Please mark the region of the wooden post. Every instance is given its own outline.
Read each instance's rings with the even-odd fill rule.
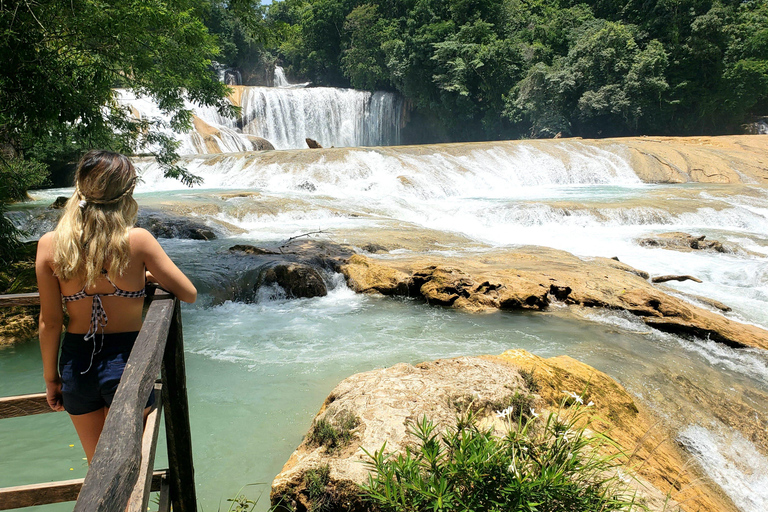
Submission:
[[[197,512],[197,507],[188,404],[186,382],[181,313],[180,304],[177,299],[175,306],[162,365],[162,375],[163,385],[162,389],[169,465],[169,492],[173,512]]]

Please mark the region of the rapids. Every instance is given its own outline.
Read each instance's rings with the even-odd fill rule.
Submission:
[[[244,484],[259,483],[245,491],[254,497],[263,492],[258,510],[266,510],[269,483],[298,444],[331,387],[352,373],[394,364],[523,348],[544,357],[567,354],[611,375],[677,433],[677,440],[743,512],[768,510],[765,479],[768,450],[763,422],[768,416],[768,355],[757,349],[734,349],[705,340],[687,339],[651,330],[637,318],[623,312],[588,310],[575,313],[557,305],[545,313],[503,313],[475,315],[411,301],[353,294],[338,275],[325,275],[332,292],[325,298],[286,300],[279,290],[265,290],[254,304],[214,301],[214,293],[244,269],[231,264],[227,248],[239,243],[272,244],[305,233],[362,248],[374,242],[390,251],[377,257],[395,258],[400,254],[481,254],[488,249],[530,244],[559,248],[583,257],[608,256],[653,274],[692,274],[704,282],[667,283],[674,294],[707,296],[732,306],[731,317],[768,329],[768,191],[759,180],[746,174],[741,183],[648,183],[627,147],[615,142],[562,141],[549,143],[491,143],[437,146],[335,149],[187,156],[184,161],[190,171],[204,178],[203,184],[191,189],[164,177],[152,160],[136,160],[142,180],[135,193],[141,207],[201,220],[220,235],[216,241],[164,239],[160,242],[202,291],[198,304],[183,307],[197,481],[203,510],[216,510]],[[66,416],[53,414],[0,422],[3,459],[0,463],[0,486],[84,476],[85,468],[74,431]],[[39,352],[34,342],[0,349],[0,395],[35,392],[41,388]],[[638,246],[636,238],[669,231],[682,231],[738,245],[742,250],[728,254],[699,251],[683,252]],[[56,213],[45,208],[56,197],[72,190],[48,190],[35,193],[33,202],[15,207],[11,217],[34,237],[54,225]]]

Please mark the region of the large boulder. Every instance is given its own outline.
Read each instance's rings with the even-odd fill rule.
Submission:
[[[252,144],[253,150],[258,151],[271,150],[275,150],[274,146],[271,142],[264,138],[251,135],[247,135],[247,137]]]
[[[171,215],[161,212],[144,211],[137,220],[137,226],[146,229],[157,238],[175,238],[199,240],[213,240],[217,238],[216,233],[209,227],[203,223],[184,217]]]
[[[327,510],[368,511],[360,496],[359,485],[367,481],[368,471],[365,462],[386,443],[386,451],[391,454],[401,453],[414,442],[407,432],[409,422],[427,417],[441,430],[454,426],[458,414],[468,406],[477,412],[481,424],[494,427],[501,434],[505,425],[493,414],[499,403],[505,403],[513,394],[531,396],[537,410],[558,410],[563,398],[563,390],[584,392],[585,399],[594,403],[590,428],[600,431],[610,430],[611,437],[630,451],[634,449],[635,467],[639,468],[633,484],[639,498],[652,510],[665,510],[678,505],[685,511],[706,510],[724,512],[736,510],[732,503],[687,467],[687,457],[676,444],[664,442],[669,435],[654,417],[643,410],[621,386],[606,375],[584,364],[567,357],[544,359],[517,349],[498,356],[467,357],[424,363],[414,366],[403,364],[351,376],[340,383],[329,395],[312,425],[324,422],[334,425],[345,418],[353,418],[350,444],[332,449],[317,445],[310,431],[272,483],[271,500],[273,504],[300,512],[311,510],[321,503]],[[308,475],[328,466],[328,479],[320,496],[308,487]]]
[[[306,298],[326,296],[328,292],[327,288],[320,273],[312,267],[305,264],[288,262],[290,263],[279,263],[264,270],[256,287],[278,285],[283,289],[289,298]]]

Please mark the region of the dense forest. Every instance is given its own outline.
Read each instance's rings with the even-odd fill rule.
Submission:
[[[461,140],[578,135],[586,137],[646,134],[732,134],[753,115],[768,114],[768,2],[762,0],[286,0],[275,3],[266,11],[265,21],[280,29],[279,39],[267,48],[295,78],[311,80],[316,84],[397,91],[413,103],[416,115],[432,121],[452,140]],[[230,64],[243,65],[247,53],[233,53]],[[237,40],[222,32],[220,37],[237,47]]]
[[[60,177],[86,148],[101,147],[135,154],[150,146],[169,174],[191,183],[196,179],[175,164],[175,141],[161,134],[154,120],[137,120],[114,99],[115,86],[153,97],[177,130],[190,129],[192,116],[184,106],[184,97],[231,114],[226,86],[218,81],[214,62],[240,69],[247,84],[267,84],[275,63],[284,66],[290,77],[315,84],[400,92],[410,109],[411,142],[421,142],[564,136],[599,137],[644,134],[714,134],[739,132],[741,124],[768,112],[768,1],[756,0],[281,0],[264,7],[254,0],[11,0],[0,4],[0,204],[22,197],[27,188],[42,183],[49,171]],[[0,240],[11,227],[0,218]]]

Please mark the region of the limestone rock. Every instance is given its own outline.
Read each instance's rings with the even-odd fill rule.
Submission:
[[[157,238],[175,238],[199,240],[213,240],[217,238],[216,234],[211,228],[204,224],[184,217],[168,215],[161,212],[148,212],[144,211],[139,217],[137,221],[137,226],[146,229]]]
[[[310,149],[320,149],[324,147],[315,140],[310,138],[305,138],[305,141]]]
[[[306,472],[328,465],[330,481],[326,488],[325,504],[329,510],[366,511],[356,487],[367,479],[366,456],[364,450],[373,453],[386,444],[387,453],[397,453],[413,442],[406,430],[407,423],[427,416],[441,430],[454,425],[459,408],[468,402],[477,410],[483,425],[493,425],[499,432],[503,428],[493,413],[494,407],[515,392],[530,393],[518,369],[533,369],[539,395],[537,409],[556,410],[562,399],[562,390],[586,390],[585,399],[594,402],[593,428],[600,431],[609,430],[611,437],[629,449],[635,448],[635,466],[640,468],[636,485],[638,494],[652,510],[674,510],[677,504],[685,511],[706,510],[728,512],[736,510],[729,501],[687,468],[687,458],[676,444],[668,441],[669,433],[650,415],[641,409],[621,386],[604,374],[584,364],[567,357],[543,359],[521,350],[514,350],[498,356],[466,357],[424,363],[414,366],[401,363],[389,368],[354,375],[341,382],[329,395],[316,418],[332,422],[337,415],[350,413],[359,418],[352,444],[331,454],[325,448],[311,445],[306,438],[292,455],[272,484],[271,502],[302,512],[313,508],[304,480]]]
[[[39,307],[35,306],[29,307],[10,307],[0,309],[0,347],[29,340],[36,337],[38,333],[38,327]]]
[[[275,255],[280,253],[267,249],[260,248],[255,246],[242,244],[243,245],[236,245],[229,248],[229,252],[236,252],[253,255]]]
[[[319,272],[310,266],[299,263],[280,263],[264,271],[257,287],[264,286],[277,285],[284,289],[289,298],[309,298],[327,295],[327,288]]]
[[[251,135],[247,135],[248,140],[250,141],[253,147],[253,150],[258,151],[271,150],[275,150],[274,146],[271,142],[264,138]]]
[[[658,247],[686,252],[697,250],[704,250],[730,254],[739,252],[739,248],[732,244],[722,242],[714,240],[705,240],[706,235],[696,236],[681,232],[669,232],[650,237],[642,238],[637,241],[640,245],[648,247]]]
[[[347,263],[341,266],[341,270],[351,288],[355,291],[361,293],[377,292],[386,295],[408,295],[413,282],[406,273],[379,265],[373,264],[367,257],[360,255],[353,255]]]
[[[475,312],[502,309],[521,309],[544,310],[554,301],[570,305],[626,310],[642,318],[649,325],[663,331],[708,338],[734,346],[747,346],[768,349],[768,331],[754,326],[739,323],[717,313],[667,293],[647,281],[647,273],[608,258],[581,259],[564,251],[540,247],[522,247],[484,252],[482,257],[463,257],[443,258],[431,256],[404,256],[400,258],[377,259],[358,255],[340,267],[351,288],[360,291],[422,297],[430,303],[464,309]]]

